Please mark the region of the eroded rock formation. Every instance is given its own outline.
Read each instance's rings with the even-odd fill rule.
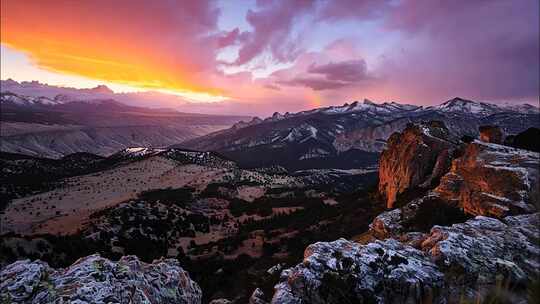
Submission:
[[[462,156],[454,160],[450,171],[442,177],[439,186],[433,191],[446,201],[457,202],[464,211],[473,215],[487,215],[499,218],[508,215],[533,212],[538,209],[539,191],[539,172],[540,154],[533,152],[517,149],[505,146],[476,141],[467,145]]]
[[[450,165],[453,152],[456,146],[456,141],[442,122],[433,121],[425,124],[409,124],[402,133],[394,133],[389,139],[387,143],[387,149],[382,152],[379,164],[379,193],[385,198],[386,202],[387,208],[393,208],[398,195],[409,189],[416,187],[428,187],[439,178],[446,173]]]
[[[171,303],[181,303],[186,304],[201,303],[202,293],[200,288],[180,266],[176,260],[171,259],[155,261],[151,264],[140,262],[136,256],[124,256],[117,262],[113,262],[98,255],[92,255],[80,259],[66,269],[53,269],[46,263],[39,261],[21,260],[7,266],[0,272],[0,298],[2,303]]]

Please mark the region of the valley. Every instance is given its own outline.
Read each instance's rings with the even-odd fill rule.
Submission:
[[[131,253],[148,262],[161,257],[177,258],[206,289],[205,299],[218,296],[247,298],[246,283],[254,288],[266,266],[280,263],[289,264],[301,256],[305,246],[316,240],[331,240],[334,235],[354,236],[366,230],[367,224],[378,212],[379,208],[370,202],[367,193],[375,184],[376,173],[373,169],[339,170],[311,170],[290,174],[279,168],[241,169],[235,163],[210,153],[179,150],[141,149],[130,148],[117,153],[106,159],[98,158],[97,162],[107,163],[100,171],[61,179],[56,187],[12,200],[1,215],[1,230],[3,237],[1,247],[3,264],[17,257],[27,256],[44,260],[55,266],[67,266],[81,256],[99,252],[103,257],[115,258]],[[241,277],[239,281],[230,282],[229,276]],[[202,269],[197,266],[201,263],[209,265]],[[235,268],[238,263],[244,264],[245,268]],[[361,209],[358,200],[363,200]]]
[[[20,83],[1,79],[0,92],[1,140],[0,151],[41,157],[58,158],[78,152],[86,152],[106,156],[111,155],[122,149],[141,146],[158,148],[167,146],[226,128],[243,119],[248,119],[244,116],[226,116],[185,113],[170,109],[159,109],[128,105],[113,98],[119,98],[128,102],[124,95],[118,96],[102,88],[94,90],[79,90],[45,85],[37,83]]]

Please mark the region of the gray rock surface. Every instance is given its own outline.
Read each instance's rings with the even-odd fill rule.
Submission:
[[[275,286],[275,293],[271,303],[343,303],[344,301],[370,303],[417,303],[423,301],[434,303],[452,303],[461,297],[472,299],[481,299],[492,290],[497,283],[502,281],[516,287],[512,300],[519,301],[524,300],[525,292],[519,290],[528,284],[532,278],[540,274],[539,266],[540,248],[538,241],[540,237],[540,213],[535,213],[498,219],[480,216],[463,223],[445,227],[435,225],[428,234],[412,233],[403,235],[416,243],[417,248],[393,239],[384,240],[362,245],[342,239],[332,242],[323,242],[312,244],[306,249],[303,262],[282,272],[279,284]]]
[[[113,262],[98,255],[92,255],[80,259],[70,266],[64,269],[53,269],[46,263],[39,261],[21,260],[7,266],[0,271],[0,298],[3,303],[138,303],[181,303],[186,304],[201,303],[202,293],[200,287],[190,279],[189,274],[181,268],[177,261],[172,259],[155,261],[151,264],[140,262],[136,256],[124,256],[117,262]]]

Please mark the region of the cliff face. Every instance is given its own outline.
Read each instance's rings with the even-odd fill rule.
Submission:
[[[383,153],[380,160],[379,185],[379,192],[386,200],[387,207],[392,208],[398,194],[419,187],[428,189],[436,186],[429,195],[435,195],[448,204],[461,208],[467,213],[473,215],[486,215],[500,218],[509,215],[534,212],[538,206],[539,193],[538,186],[540,157],[538,153],[481,141],[476,141],[458,146],[444,125],[432,123],[408,126],[403,133],[397,133],[392,136],[387,149]],[[499,136],[487,136],[493,132],[499,134],[495,126],[481,129],[485,141],[499,141]],[[440,178],[438,186],[432,182]],[[454,154],[461,155],[452,160]]]
[[[65,269],[53,269],[43,262],[39,261],[21,260],[7,266],[0,272],[0,298],[3,303],[114,303],[181,303],[186,304],[201,303],[202,293],[199,287],[180,266],[176,260],[163,260],[148,264],[141,262],[134,256],[124,256],[117,262],[113,262],[98,255],[92,255],[80,259],[72,265]]]
[[[371,232],[379,238],[398,237],[408,231],[425,230],[434,225],[447,225],[465,220],[467,216],[476,216],[480,215],[501,218],[508,216],[535,212],[539,210],[539,173],[540,154],[533,152],[496,144],[476,141],[464,145],[459,149],[461,155],[453,160],[447,173],[442,176],[438,185],[426,194],[411,201],[400,208],[383,213],[376,217],[371,226]],[[394,161],[398,163],[405,162],[404,167],[410,162],[416,162],[419,158],[403,158]],[[399,174],[389,172],[388,176],[399,176]],[[402,147],[394,147],[397,152]]]
[[[379,163],[379,193],[385,198],[386,202],[387,208],[393,208],[398,195],[409,189],[416,187],[429,187],[436,180],[446,173],[450,165],[452,155],[456,145],[455,140],[443,123],[439,122],[431,122],[426,124],[408,125],[402,133],[394,133],[389,139],[387,145],[387,149],[382,152]]]

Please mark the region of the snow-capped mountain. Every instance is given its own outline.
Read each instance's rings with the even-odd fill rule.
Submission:
[[[100,85],[89,89],[80,89],[54,86],[41,83],[37,81],[25,82],[19,82],[9,79],[0,81],[0,92],[4,98],[2,98],[2,102],[10,101],[7,96],[14,96],[12,101],[20,105],[48,105],[59,104],[71,101],[84,100],[89,100],[110,99],[114,96],[114,92],[104,85]],[[49,102],[39,102],[43,100]]]
[[[105,156],[109,155],[121,149],[132,146],[157,147],[164,147],[228,127],[247,117],[193,114],[164,109],[154,109],[126,104],[115,99],[116,95],[105,86],[101,86],[91,89],[75,89],[50,86],[35,82],[25,82],[19,83],[11,80],[1,81],[0,104],[0,121],[1,151],[36,156],[57,158],[76,152],[89,152]]]
[[[482,102],[475,102],[457,97],[441,104],[436,106],[431,107],[427,108],[447,113],[469,114],[482,115],[489,115],[503,111],[504,109],[496,105]]]
[[[21,106],[44,106],[57,105],[62,104],[62,96],[58,95],[59,98],[51,98],[43,96],[36,97],[34,96],[17,95],[17,94],[9,92],[2,92],[0,95],[0,101],[3,105],[10,104]]]
[[[503,106],[482,102],[477,102],[460,98],[454,98],[436,106],[424,107],[393,102],[377,103],[367,100],[295,113],[276,113],[265,119],[255,118],[249,122],[241,122],[229,129],[184,142],[178,146],[191,149],[220,152],[246,166],[253,166],[277,164],[293,169],[297,169],[327,167],[329,162],[334,166],[348,168],[366,164],[375,161],[377,153],[382,150],[388,137],[394,132],[402,130],[409,123],[418,121],[441,120],[459,135],[475,135],[480,125],[498,124],[509,134],[515,134],[531,127],[540,127],[540,113],[537,108],[530,105],[510,106]]]

